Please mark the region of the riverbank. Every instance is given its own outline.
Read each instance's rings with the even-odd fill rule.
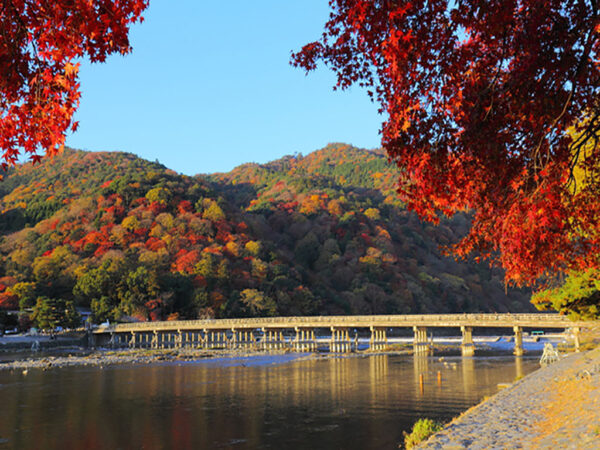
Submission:
[[[84,332],[67,332],[58,334],[21,334],[5,335],[0,337],[0,352],[23,351],[34,350],[46,350],[73,347],[79,347],[87,345],[87,334]]]
[[[292,347],[271,350],[244,348],[199,349],[195,348],[167,349],[88,349],[83,343],[88,341],[84,333],[72,333],[68,335],[51,337],[44,335],[17,335],[0,338],[0,370],[14,370],[45,369],[75,366],[97,366],[102,367],[115,364],[145,364],[225,358],[240,358],[269,355],[273,356],[296,353]],[[372,356],[380,354],[389,355],[412,355],[413,349],[412,345],[404,343],[394,343],[381,350],[369,350],[367,344],[357,352],[341,353],[318,352],[306,354],[306,357],[319,359],[330,358]],[[509,352],[512,348],[506,339],[498,337],[485,344],[480,344],[477,351],[480,356],[487,356]],[[439,356],[455,356],[460,354],[460,347],[452,344],[436,343],[434,347],[434,355]],[[531,343],[525,345],[527,350],[540,351],[542,343]]]
[[[569,354],[559,361],[532,373],[456,418],[441,431],[423,443],[417,448],[438,449],[535,448],[550,449],[600,449],[600,347],[586,352]]]
[[[147,364],[177,362],[186,362],[206,359],[250,357],[267,354],[263,351],[259,351],[214,349],[207,350],[195,349],[159,349],[155,350],[147,349],[98,350],[87,352],[74,349],[73,353],[67,354],[36,356],[5,361],[0,361],[0,370],[20,370],[39,369],[46,370],[66,367],[81,366],[89,366],[102,367],[120,364]],[[285,350],[275,350],[268,353],[270,355],[283,355],[291,352]]]

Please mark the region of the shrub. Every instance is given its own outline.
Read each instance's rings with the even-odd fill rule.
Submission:
[[[413,426],[413,428],[410,434],[404,432],[405,446],[406,449],[410,449],[427,439],[432,435],[441,430],[443,425],[430,419],[419,419]]]

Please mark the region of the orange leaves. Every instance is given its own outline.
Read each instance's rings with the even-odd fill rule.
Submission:
[[[4,164],[13,165],[22,151],[35,162],[40,160],[40,151],[52,156],[62,150],[67,130],[75,131],[79,123],[71,121],[73,114],[79,105],[80,86],[77,80],[79,63],[72,63],[75,59],[87,56],[93,61],[102,61],[111,53],[127,53],[130,49],[127,35],[131,24],[139,20],[141,13],[147,6],[147,0],[127,0],[116,3],[97,0],[70,2],[59,2],[48,0],[35,0],[26,2],[12,2],[10,8],[3,8],[0,18],[0,28],[3,32],[0,40],[0,96],[3,106],[0,116],[0,157]]]
[[[196,250],[188,251],[181,249],[177,254],[176,259],[172,266],[173,271],[177,272],[186,273],[192,273],[196,264],[197,264],[200,258],[200,253]]]
[[[468,209],[474,216],[472,232],[457,249],[463,255],[472,251],[495,258],[506,268],[508,280],[531,283],[548,272],[589,263],[598,250],[599,219],[581,207],[583,196],[574,199],[567,188],[573,174],[570,170],[585,142],[591,143],[600,133],[600,107],[596,101],[600,92],[600,40],[596,15],[591,4],[558,0],[550,3],[525,0],[517,9],[512,2],[487,2],[483,8],[480,1],[449,2],[436,0],[414,7],[409,1],[367,2],[360,0],[331,0],[332,11],[321,40],[307,45],[292,57],[292,64],[312,71],[321,59],[337,74],[337,86],[344,88],[357,83],[372,92],[387,116],[382,130],[384,147],[403,172],[398,193],[423,218],[437,223],[440,214],[450,215]],[[600,177],[595,177],[586,197],[592,211],[599,210]],[[567,130],[578,122],[582,138],[572,139]],[[593,161],[600,161],[600,152],[594,143]]]

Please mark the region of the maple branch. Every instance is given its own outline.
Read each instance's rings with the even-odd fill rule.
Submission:
[[[566,113],[573,97],[574,97],[577,87],[577,78],[584,66],[590,54],[593,42],[592,36],[593,34],[593,30],[588,32],[584,42],[583,51],[580,58],[571,80],[571,88],[568,96],[559,115],[553,120],[549,128],[549,132],[551,132]],[[537,171],[538,167],[537,162],[539,158],[539,152],[544,141],[548,134],[549,133],[543,133],[534,151],[534,171]],[[540,167],[544,167],[544,163],[540,161]]]

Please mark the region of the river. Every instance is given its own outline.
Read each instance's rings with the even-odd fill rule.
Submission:
[[[464,358],[458,357],[418,357],[394,355],[355,356],[330,358],[313,355],[266,355],[243,358],[220,359],[162,364],[64,368],[45,371],[31,369],[27,373],[0,371],[0,448],[29,449],[116,449],[121,448],[170,449],[231,449],[396,449],[404,430],[409,430],[417,418],[426,417],[446,421],[498,390],[498,383],[509,383],[539,367],[537,358],[521,358],[506,356]]]

